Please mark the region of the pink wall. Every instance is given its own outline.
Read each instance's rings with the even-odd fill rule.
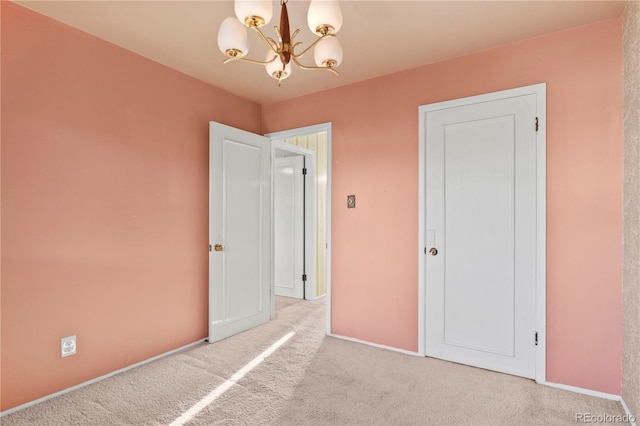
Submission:
[[[259,133],[261,107],[11,3],[2,1],[2,164],[2,192],[1,411],[206,337],[208,312],[208,120],[213,120]],[[79,354],[64,359],[60,358],[60,338],[76,334]]]
[[[483,52],[272,105],[263,106],[263,131],[271,132],[331,121],[333,125],[332,158],[332,267],[332,332],[416,352],[418,337],[418,268],[416,250],[418,238],[418,106],[430,103],[538,83],[546,81],[548,122],[547,187],[547,322],[547,380],[615,394],[621,393],[622,324],[621,289],[622,87],[621,24],[620,18],[520,42]],[[347,194],[357,194],[357,209],[346,210]]]

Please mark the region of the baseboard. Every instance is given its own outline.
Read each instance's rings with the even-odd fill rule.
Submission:
[[[327,333],[328,336],[343,340],[366,345],[382,349],[388,350],[405,354],[413,356],[420,357],[420,353],[405,350],[397,348],[379,344],[374,343],[358,339],[345,336],[337,335],[331,333]]]
[[[618,395],[601,392],[583,388],[567,385],[554,383],[544,381],[546,382],[537,382],[540,384],[560,389],[582,394],[601,398],[616,401],[621,401],[621,397]]]
[[[206,339],[201,339],[201,340],[161,354],[123,368],[104,375],[54,393],[35,400],[20,405],[4,411],[0,412],[0,417],[2,417],[57,397],[74,391],[130,370],[157,360],[177,353],[198,345],[206,341]]]
[[[626,415],[628,416],[630,425],[633,426],[638,426],[637,421],[637,420],[634,416],[630,411],[626,403],[622,397],[621,396],[620,401],[621,403]]]
[[[302,299],[310,302],[315,300],[322,299],[322,298],[327,296],[326,292],[325,294],[321,294],[320,296],[314,296],[310,299]]]
[[[614,401],[620,402],[627,418],[631,426],[638,426],[635,418],[629,409],[623,398],[621,396],[587,389],[578,387],[560,384],[548,382],[537,382],[540,384],[560,389],[591,396],[602,398]]]

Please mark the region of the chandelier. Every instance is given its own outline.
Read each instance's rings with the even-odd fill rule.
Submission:
[[[336,35],[342,24],[342,13],[337,0],[311,0],[308,11],[308,25],[311,31],[319,37],[315,41],[298,53],[296,49],[303,42],[296,42],[295,38],[301,30],[297,29],[291,34],[287,9],[287,0],[280,0],[281,9],[280,26],[276,26],[277,41],[263,33],[261,28],[271,20],[273,12],[272,0],[234,0],[235,17],[227,17],[221,24],[217,40],[219,49],[227,56],[225,64],[232,61],[242,61],[265,66],[266,72],[277,81],[279,86],[283,80],[290,76],[292,70],[291,61],[304,70],[326,70],[337,75],[336,67],[340,65],[344,54]],[[247,27],[255,31],[266,45],[268,50],[264,61],[247,58],[249,46]],[[315,66],[303,65],[299,60],[314,47],[314,56]]]

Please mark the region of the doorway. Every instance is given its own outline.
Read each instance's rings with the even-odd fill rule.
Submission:
[[[420,252],[419,256],[420,298],[419,351],[424,355],[545,381],[545,252],[546,230],[545,133],[546,111],[545,106],[546,86],[541,84],[420,107]]]
[[[276,150],[303,155],[305,167],[312,177],[315,173],[315,160],[314,153],[299,147],[214,122],[210,122],[210,150],[209,287],[209,343],[213,342],[262,324],[275,316],[275,293],[273,275],[273,240],[274,224],[272,220],[273,198],[273,167]],[[322,272],[326,275],[326,288],[330,290],[330,162],[328,161],[322,182],[327,189],[322,195],[328,200],[322,212],[327,221],[322,238],[326,242],[321,251],[327,262]],[[331,124],[327,123],[275,134],[273,136],[294,137],[324,132],[326,139],[327,153],[325,158],[330,158]],[[317,291],[314,285],[316,273],[315,262],[307,262],[303,269],[308,276],[303,290],[314,298]],[[306,255],[317,253],[314,235],[319,233],[307,230],[307,226],[313,226],[317,220],[308,218],[308,212],[304,224],[305,233],[310,234],[303,245]],[[306,194],[313,194],[320,179],[309,179],[305,185]],[[330,298],[328,298],[327,332],[330,333]],[[315,197],[309,197],[308,201],[314,216],[318,210],[313,208]]]
[[[308,299],[327,296],[327,333],[331,334],[331,200],[331,123],[322,124],[267,134],[275,143],[282,143],[291,148],[302,148],[315,152],[315,163],[316,177],[314,186],[316,193],[314,198],[316,206],[314,210],[317,225],[314,231],[308,231],[315,234],[316,238],[315,245],[316,249],[315,272],[315,292]],[[306,200],[312,200],[308,196]]]

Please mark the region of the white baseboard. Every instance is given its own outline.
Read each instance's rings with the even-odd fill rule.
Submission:
[[[405,350],[397,348],[379,344],[374,343],[354,338],[338,335],[333,334],[331,333],[327,333],[328,336],[348,341],[366,345],[382,349],[388,350],[405,354],[413,356],[420,357],[420,353]]]
[[[310,298],[306,298],[302,300],[311,301],[312,301],[324,298],[326,297],[326,292],[325,294],[318,296],[314,296]]]
[[[537,382],[540,384],[569,391],[586,395],[593,396],[610,400],[616,401],[620,401],[621,397],[618,395],[601,392],[578,387],[567,385],[554,383],[544,381],[546,382]]]
[[[615,401],[620,402],[625,413],[628,419],[631,426],[638,426],[635,418],[631,412],[630,412],[628,407],[624,400],[621,396],[582,388],[578,387],[554,383],[548,382],[537,382],[540,384],[565,390],[586,395],[602,398]]]
[[[626,414],[630,420],[630,425],[633,426],[638,426],[637,421],[637,420],[634,416],[630,411],[626,403],[622,397],[621,396],[620,401]]]
[[[108,378],[135,368],[174,354],[198,345],[206,341],[208,339],[201,339],[201,340],[164,353],[142,361],[123,368],[104,375],[65,389],[35,400],[23,404],[4,411],[0,412],[0,417],[2,417],[35,405],[57,397],[74,391],[92,384],[99,382]]]

